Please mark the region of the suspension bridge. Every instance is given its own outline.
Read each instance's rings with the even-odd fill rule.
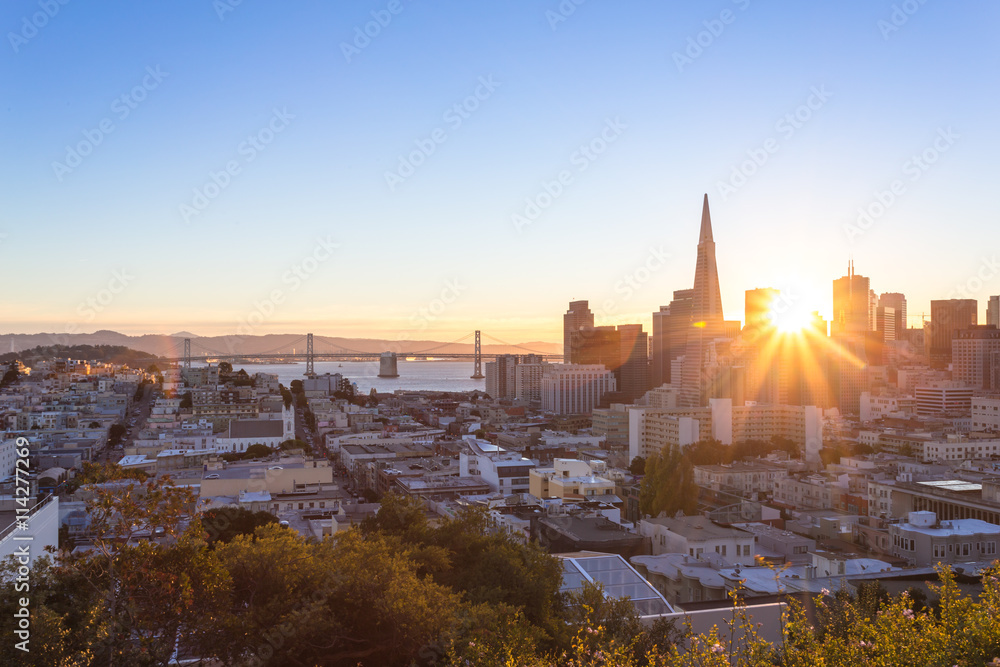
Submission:
[[[315,376],[315,361],[365,361],[380,360],[383,354],[394,354],[398,358],[412,358],[448,360],[469,359],[473,361],[473,378],[483,378],[482,358],[493,359],[506,355],[532,355],[543,360],[561,360],[564,355],[547,353],[503,341],[476,330],[454,341],[443,343],[424,349],[408,349],[405,342],[394,344],[395,349],[376,352],[355,350],[327,341],[323,343],[328,349],[316,351],[314,334],[308,333],[275,349],[258,352],[249,352],[233,350],[225,351],[210,348],[199,339],[185,338],[175,344],[182,347],[178,356],[144,359],[142,363],[164,362],[180,364],[187,368],[191,367],[192,362],[213,362],[224,361],[239,363],[279,362],[304,360],[306,364],[304,376]],[[453,345],[473,345],[473,352],[458,352],[448,351]],[[481,347],[483,338],[499,349],[484,354]],[[304,342],[306,352],[297,352]]]

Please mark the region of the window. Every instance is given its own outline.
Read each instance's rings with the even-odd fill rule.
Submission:
[[[971,548],[971,544],[969,543],[963,543],[961,546],[962,549],[961,554],[962,556],[966,556],[970,555]]]
[[[989,554],[996,554],[996,542],[994,541],[984,543],[984,553]]]

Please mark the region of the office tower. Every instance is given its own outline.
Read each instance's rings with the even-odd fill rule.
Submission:
[[[758,288],[745,291],[745,314],[746,328],[768,328],[774,325],[773,318],[773,311],[776,301],[780,296],[780,291],[772,288]]]
[[[875,321],[878,304],[878,298],[874,290],[870,289],[869,292],[869,331],[876,331],[876,325]]]
[[[642,329],[642,325],[601,326],[581,329],[578,333],[579,338],[575,352],[576,363],[588,365],[602,365],[615,375],[617,390],[621,394],[615,399],[624,402],[631,402],[640,397],[649,389],[648,336]]]
[[[894,309],[895,315],[895,325],[894,327],[897,340],[902,340],[906,338],[907,326],[907,303],[905,297],[902,293],[882,293],[879,297],[878,305],[884,307],[890,307]]]
[[[953,379],[966,387],[981,390],[995,391],[1000,389],[997,383],[1000,378],[1000,330],[988,325],[972,327],[956,331],[952,343]]]
[[[682,379],[671,372],[672,362],[684,355],[690,326],[694,289],[675,290],[669,306],[661,306],[658,312],[653,313],[653,322],[651,376],[653,388],[667,383],[679,384]]]
[[[725,328],[714,242],[707,193],[704,198],[692,299],[691,322],[688,332],[683,375],[681,386],[681,407],[697,407],[707,405],[709,390],[714,381],[711,376],[717,358],[714,341],[724,335]]]
[[[894,308],[885,306],[879,306],[876,310],[875,324],[876,326],[877,340],[883,343],[889,343],[897,339],[896,330],[896,326],[898,319]]]
[[[952,341],[956,332],[978,324],[978,305],[976,299],[951,299],[949,300],[931,300],[931,311],[929,353],[932,367],[942,369],[947,367],[952,361]]]
[[[669,382],[670,376],[669,368],[670,356],[669,330],[670,306],[661,306],[658,311],[652,312],[652,333],[650,337],[650,374],[651,386],[655,388]]]
[[[578,332],[583,329],[594,326],[594,315],[589,308],[589,302],[584,300],[570,302],[568,311],[564,315],[564,346],[563,351],[564,363],[576,363],[575,354],[575,348],[579,340]]]
[[[990,296],[987,303],[986,320],[986,324],[1000,329],[1000,296]]]
[[[618,325],[617,330],[619,336],[620,354],[619,371],[616,375],[618,391],[623,394],[623,402],[632,402],[641,397],[649,388],[648,334],[644,332],[641,324]]]
[[[872,317],[870,306],[870,293],[869,278],[854,274],[853,259],[849,264],[848,275],[833,281],[833,319],[831,327],[831,336],[838,336],[849,334],[861,334],[872,329],[871,323]]]
[[[588,365],[602,365],[610,371],[615,372],[619,369],[621,361],[621,352],[620,335],[615,326],[598,326],[596,327],[586,327],[575,332],[576,339],[574,343],[574,363]]]

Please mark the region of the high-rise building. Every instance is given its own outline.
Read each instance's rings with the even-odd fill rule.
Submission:
[[[855,274],[852,260],[849,264],[848,275],[833,281],[833,319],[831,329],[831,336],[838,336],[846,334],[862,334],[873,329],[872,324],[873,320],[871,308],[869,278]]]
[[[946,368],[952,361],[952,340],[955,336],[956,332],[978,324],[978,305],[976,299],[952,299],[948,300],[931,300],[931,307],[929,353],[932,368]]]
[[[987,303],[986,320],[986,324],[1000,329],[1000,296],[990,296]]]
[[[594,314],[589,308],[589,302],[584,300],[570,302],[568,311],[564,315],[564,343],[563,354],[565,363],[577,363],[575,356],[579,341],[579,332],[585,328],[590,328],[594,326]]]
[[[541,382],[546,364],[540,361],[535,362],[531,361],[518,364],[515,368],[515,399],[532,402],[541,402]]]
[[[519,360],[516,355],[501,355],[496,357],[495,361],[486,363],[486,392],[492,399],[515,399],[515,370]]]
[[[905,338],[908,325],[907,322],[907,308],[905,296],[901,293],[883,293],[879,296],[878,305],[882,307],[889,307],[893,308],[895,315],[895,321],[894,328],[897,340],[901,340]]]
[[[693,407],[707,405],[710,389],[714,381],[708,368],[715,358],[714,341],[725,335],[726,325],[724,319],[715,248],[707,194],[704,198],[696,264],[691,312],[691,323],[688,330],[684,369],[681,384],[681,407]]]
[[[623,394],[623,401],[632,402],[641,397],[650,387],[649,376],[648,343],[648,334],[644,332],[641,324],[627,324],[616,327],[619,337],[620,355],[619,372],[615,374],[618,381],[618,391]]]
[[[746,328],[767,328],[773,325],[772,319],[775,302],[780,296],[780,291],[772,288],[758,288],[745,291],[745,312]]]
[[[599,405],[604,395],[616,391],[616,382],[614,374],[601,365],[563,364],[548,364],[542,379],[542,410],[559,414],[588,414]]]
[[[672,376],[671,363],[685,354],[688,334],[691,323],[694,289],[675,290],[670,306],[661,306],[659,311],[653,313],[653,329],[651,351],[651,378],[653,387],[658,387],[666,383],[679,384],[682,378]]]
[[[952,341],[953,379],[966,387],[992,391],[1000,390],[1000,330],[989,325],[970,327],[957,331]]]
[[[602,365],[616,376],[617,391],[621,394],[615,399],[624,402],[631,402],[643,395],[649,388],[648,338],[640,324],[633,325],[605,326],[584,328],[577,332],[579,337],[575,353],[576,363],[591,365]]]

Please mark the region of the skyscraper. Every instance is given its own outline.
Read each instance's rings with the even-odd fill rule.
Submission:
[[[879,297],[878,305],[881,307],[889,307],[893,308],[895,315],[895,321],[894,325],[895,337],[898,341],[906,338],[907,325],[907,308],[905,296],[901,293],[882,293]]]
[[[776,300],[780,294],[779,290],[772,288],[758,288],[745,291],[745,314],[746,328],[766,328],[772,326],[772,311]]]
[[[831,336],[837,336],[848,334],[862,334],[873,329],[873,315],[871,307],[869,278],[854,274],[853,259],[849,264],[848,275],[833,281],[833,319],[831,327]]]
[[[986,325],[992,325],[1000,330],[1000,296],[990,296],[988,299],[986,315]]]
[[[669,306],[661,306],[659,311],[653,313],[653,320],[651,378],[653,387],[658,387],[666,383],[679,384],[682,378],[671,375],[671,362],[684,355],[690,326],[694,289],[674,290],[672,301]]]
[[[929,349],[931,365],[936,368],[946,368],[952,361],[952,341],[955,337],[955,333],[978,323],[978,305],[976,299],[952,299],[948,300],[931,300],[930,340]]]
[[[693,407],[707,405],[708,391],[714,383],[711,366],[714,362],[714,340],[723,335],[725,328],[714,242],[707,193],[704,198],[696,264],[691,311],[691,322],[688,332],[680,399],[681,407]]]
[[[563,351],[564,363],[579,363],[576,358],[577,350],[580,341],[579,332],[585,328],[592,328],[594,324],[594,315],[589,308],[589,302],[584,300],[570,302],[568,311],[564,315],[564,346]]]

